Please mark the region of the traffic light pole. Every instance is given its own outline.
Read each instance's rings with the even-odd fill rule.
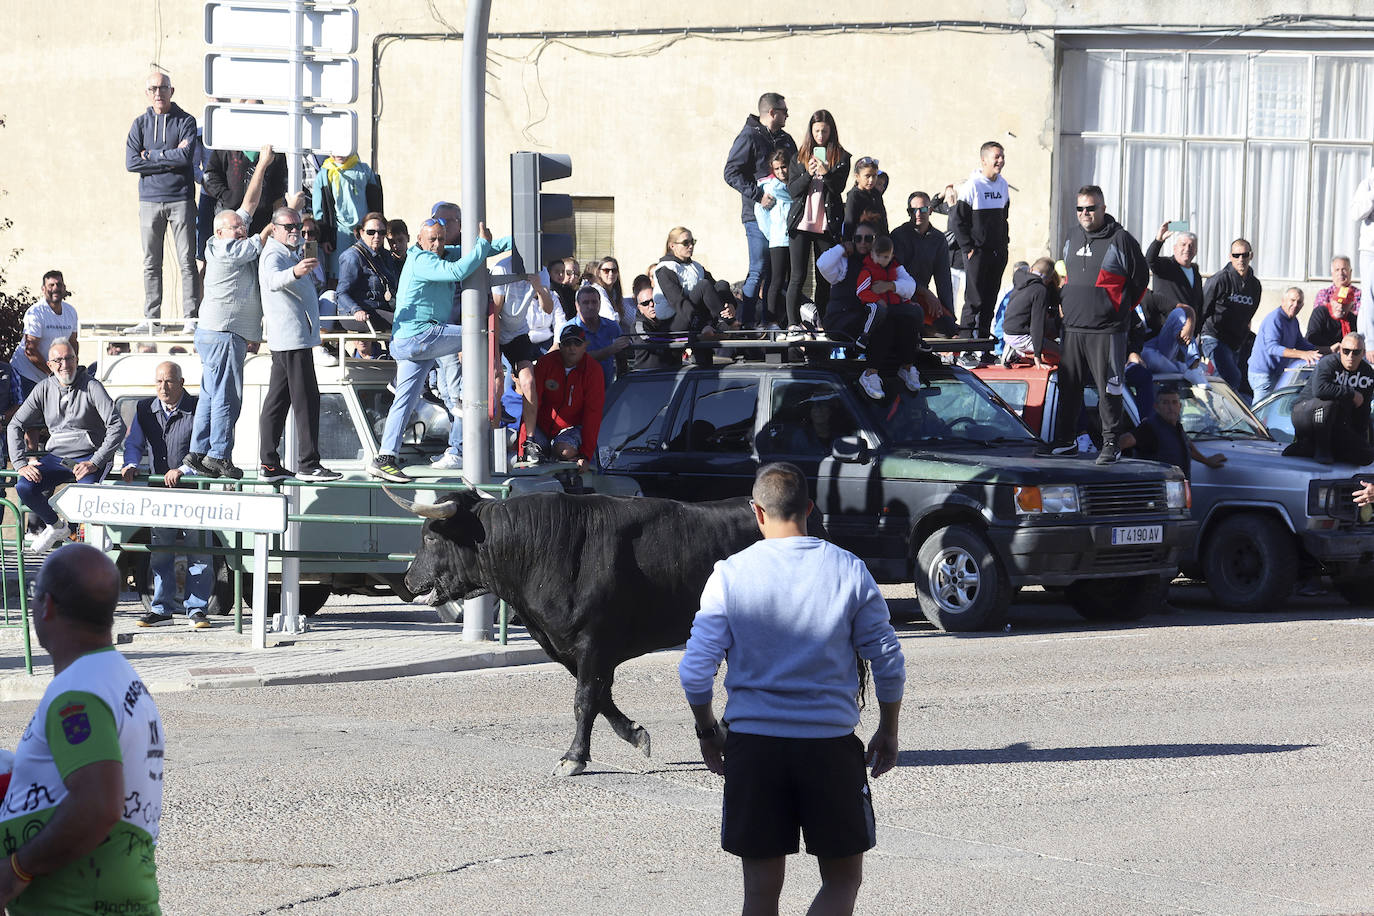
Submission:
[[[492,440],[488,415],[487,317],[490,283],[488,270],[483,262],[463,284],[461,311],[463,334],[462,385],[463,443],[463,475],[470,484],[490,484]],[[479,237],[478,224],[485,221],[485,84],[488,28],[491,0],[470,0],[463,40],[461,146],[462,241],[470,247]],[[464,641],[483,641],[491,639],[494,605],[490,594],[464,602]]]

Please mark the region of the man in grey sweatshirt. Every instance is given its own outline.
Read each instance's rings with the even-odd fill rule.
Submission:
[[[718,564],[706,585],[679,668],[681,682],[694,716],[701,752],[708,769],[725,777],[721,848],[742,858],[746,912],[776,912],[788,854],[798,852],[798,833],[804,834],[808,853],[817,857],[822,883],[811,912],[852,913],[862,875],[863,854],[876,844],[874,817],[865,770],[865,755],[875,778],[896,765],[898,721],[905,679],[905,661],[884,600],[862,561],[849,552],[807,534],[806,519],[812,507],[803,473],[793,465],[775,462],[758,470],[751,504],[764,539]],[[860,657],[870,663],[881,717],[867,750],[853,731],[859,722]],[[727,660],[725,728],[716,720],[712,705],[713,681],[721,660]]]
[[[7,427],[7,447],[20,476],[15,489],[22,503],[45,523],[45,529],[35,537],[30,549],[39,554],[68,536],[68,526],[61,523],[49,500],[56,487],[68,482],[95,483],[103,479],[127,430],[120,414],[102,384],[77,365],[77,353],[68,340],[60,339],[51,344],[48,356],[52,373],[37,385],[15,413]],[[24,428],[45,426],[49,432],[46,454],[24,457]]]

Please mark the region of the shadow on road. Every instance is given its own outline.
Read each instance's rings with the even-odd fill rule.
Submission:
[[[1245,743],[1159,744],[1046,748],[1035,748],[1027,743],[1017,743],[1002,748],[980,749],[914,750],[898,752],[898,766],[938,766],[972,764],[998,764],[1142,759],[1163,759],[1290,752],[1316,746],[1308,744],[1249,744]]]

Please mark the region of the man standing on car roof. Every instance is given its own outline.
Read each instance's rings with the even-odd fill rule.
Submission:
[[[1106,210],[1102,188],[1090,184],[1078,190],[1076,197],[1078,227],[1065,242],[1064,251],[1067,279],[1060,293],[1064,332],[1059,373],[1060,396],[1057,409],[1055,441],[1036,452],[1042,456],[1072,456],[1077,454],[1075,431],[1086,385],[1092,380],[1097,390],[1103,442],[1096,464],[1113,464],[1121,455],[1118,439],[1124,422],[1123,397],[1129,326],[1135,308],[1143,296],[1149,280],[1149,267],[1137,241]]]

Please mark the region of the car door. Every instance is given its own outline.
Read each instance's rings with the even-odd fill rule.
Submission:
[[[684,389],[669,423],[667,437],[663,444],[665,456],[662,475],[655,485],[662,495],[686,501],[701,501],[747,495],[751,492],[754,475],[759,463],[755,445],[760,379],[757,373],[694,371],[686,375]]]
[[[628,379],[617,383],[614,396],[608,405],[598,436],[598,454],[603,469],[609,474],[634,478],[645,496],[665,496],[678,462],[678,457],[667,450],[666,424],[674,406],[674,391],[678,387],[679,375],[663,373],[631,373]]]

